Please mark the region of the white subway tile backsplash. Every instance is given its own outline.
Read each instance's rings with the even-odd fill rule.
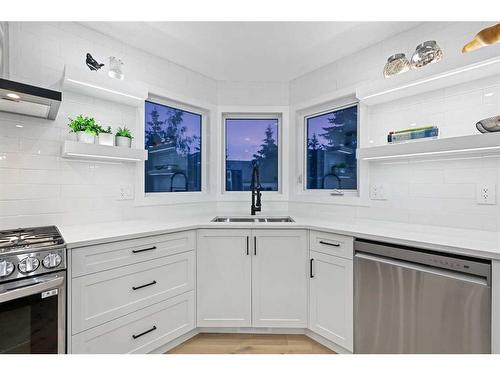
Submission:
[[[439,184],[444,182],[444,171],[439,169],[432,170],[418,169],[413,169],[410,174],[409,181],[412,184],[420,183]]]
[[[410,197],[427,197],[444,199],[451,198],[456,198],[473,199],[475,196],[475,184],[444,184],[430,183],[428,184],[416,183],[410,185],[409,192]]]
[[[20,140],[19,151],[25,153],[35,155],[48,155],[55,156],[60,155],[61,151],[61,141],[56,141],[40,140],[21,138]]]
[[[10,200],[33,199],[55,198],[60,196],[60,187],[56,185],[28,184],[0,184],[0,200]]]
[[[17,183],[20,181],[19,176],[19,170],[17,169],[0,169],[0,183],[2,184],[13,183]]]
[[[444,179],[445,183],[449,184],[466,183],[496,183],[499,181],[500,171],[498,168],[465,168],[461,169],[444,169]]]
[[[18,138],[12,137],[6,137],[0,136],[0,153],[9,152],[18,152],[20,148],[19,144],[20,142]]]
[[[24,184],[45,184],[56,185],[61,184],[61,171],[56,169],[57,170],[32,169],[19,169],[17,181]]]

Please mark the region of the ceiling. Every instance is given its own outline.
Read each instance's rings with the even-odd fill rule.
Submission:
[[[84,25],[147,52],[166,59],[220,81],[287,82],[297,77],[418,25],[416,22],[85,22]]]

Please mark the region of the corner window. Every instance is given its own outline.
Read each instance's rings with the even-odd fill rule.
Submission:
[[[358,105],[352,105],[305,118],[306,122],[306,173],[307,177],[306,184],[306,189],[324,189],[357,190],[357,175],[358,176],[356,155],[358,126]]]
[[[260,183],[263,191],[279,191],[279,118],[275,117],[249,118],[235,118],[228,117],[224,118],[225,134],[225,191],[249,191],[251,183],[252,163],[256,163],[259,169],[260,179]]]
[[[148,152],[148,159],[145,163],[145,193],[180,192],[201,191],[201,137],[202,115],[162,104],[146,101],[145,106],[145,148]]]

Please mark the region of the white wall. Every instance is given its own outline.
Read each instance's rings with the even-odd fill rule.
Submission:
[[[296,194],[299,169],[293,157],[297,154],[295,108],[322,103],[335,92],[354,93],[357,87],[382,80],[381,71],[387,56],[400,51],[410,54],[418,43],[428,39],[436,39],[445,52],[444,60],[420,74],[446,68],[449,63],[460,58],[460,48],[472,35],[489,23],[431,23],[423,25],[298,78],[289,83],[271,82],[219,82],[168,61],[147,54],[74,23],[10,23],[10,79],[51,87],[59,81],[65,64],[76,65],[82,64],[87,51],[106,63],[109,55],[115,54],[124,60],[126,77],[143,82],[159,93],[172,93],[175,97],[188,103],[207,103],[220,110],[231,108],[240,110],[291,108],[288,124],[290,138],[286,140],[285,169],[288,175],[283,181],[290,189],[290,201],[279,199],[271,203],[264,196],[264,213],[283,211],[322,214],[326,219],[343,220],[364,218],[435,224],[477,229],[500,230],[499,206],[480,206],[475,204],[475,184],[479,181],[500,183],[500,158],[480,158],[476,159],[373,164],[368,172],[369,183],[383,183],[388,189],[387,201],[370,201],[366,204],[333,205],[329,199],[306,203]],[[82,113],[92,114],[100,121],[113,127],[123,124],[142,132],[131,108],[65,92],[58,119],[54,122],[0,113],[0,228],[54,223],[65,224],[137,218],[169,218],[215,211],[247,212],[249,197],[243,196],[235,200],[225,200],[215,194],[218,203],[171,204],[157,207],[136,207],[133,201],[117,201],[119,186],[134,184],[137,173],[133,165],[68,161],[59,157],[61,142],[69,137],[67,130],[67,117]],[[412,123],[436,123],[444,136],[473,134],[475,120],[495,114],[500,105],[500,79],[476,82],[437,92],[418,98],[411,98],[370,108],[362,125],[374,145],[383,143],[386,130],[406,126]],[[216,129],[209,135],[211,176],[209,183],[211,191],[220,191],[220,177],[217,173],[222,146],[216,136],[220,127],[218,116],[213,113],[212,122]],[[484,98],[484,92],[494,90],[495,96]]]
[[[159,207],[135,207],[133,201],[117,201],[118,190],[121,185],[133,186],[135,179],[136,170],[134,165],[75,161],[59,158],[62,141],[71,137],[67,130],[68,118],[82,113],[92,115],[100,122],[115,128],[120,125],[127,125],[134,132],[142,131],[142,124],[136,121],[136,109],[130,107],[75,94],[64,91],[64,98],[56,122],[15,115],[0,113],[0,228],[49,224],[68,224],[117,220],[138,217],[175,218],[214,208],[214,203],[163,206]],[[10,79],[48,87],[56,87],[63,74],[64,64],[76,66],[84,64],[86,52],[91,52],[96,59],[107,64],[108,55],[120,56],[125,63],[124,71],[127,78],[143,82],[155,91],[175,93],[176,97],[190,101],[216,104],[217,86],[216,81],[165,60],[154,57],[74,23],[14,23],[9,23],[10,45]]]
[[[235,82],[219,81],[217,84],[218,95],[217,100],[218,105],[225,106],[288,106],[289,102],[289,84],[282,82]]]
[[[301,168],[297,168],[291,180],[297,194],[292,195],[289,205],[292,212],[320,212],[334,220],[357,219],[376,219],[500,231],[500,211],[497,206],[476,205],[476,183],[500,183],[500,157],[480,157],[463,159],[376,163],[369,164],[368,184],[383,184],[387,192],[387,200],[381,201],[367,200],[367,204],[349,206],[332,204],[327,197],[320,203],[305,203],[298,193],[299,189],[296,179]],[[436,40],[444,52],[444,60],[437,65],[406,73],[402,79],[409,80],[457,65],[469,58],[500,53],[500,46],[489,47],[468,56],[461,55],[461,48],[472,36],[490,23],[471,22],[467,23],[435,23],[425,24],[322,68],[298,78],[290,83],[290,98],[292,109],[323,102],[332,92],[353,93],[359,86],[369,86],[382,80],[382,69],[388,56],[401,51],[410,56],[417,44],[429,39]],[[364,133],[361,146],[366,147],[385,144],[388,131],[412,126],[433,124],[438,126],[442,137],[476,134],[475,123],[482,118],[500,114],[500,76],[490,78],[365,108],[361,129]],[[491,92],[495,94],[486,98],[483,94]]]

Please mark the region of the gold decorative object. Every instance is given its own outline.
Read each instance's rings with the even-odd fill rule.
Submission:
[[[495,25],[484,29],[477,33],[473,39],[462,48],[462,53],[465,53],[482,48],[482,47],[496,43],[500,41],[500,23]]]

